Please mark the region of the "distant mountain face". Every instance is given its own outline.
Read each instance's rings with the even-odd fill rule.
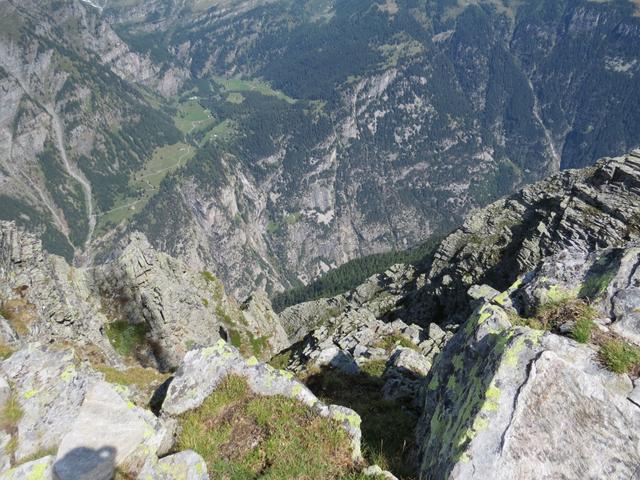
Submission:
[[[434,232],[451,228],[470,210],[559,169],[590,165],[601,156],[619,154],[640,144],[640,26],[636,3],[627,1],[547,0],[536,1],[386,0],[359,2],[341,0],[153,1],[105,0],[90,2],[0,2],[0,8],[21,21],[0,25],[0,113],[0,160],[3,215],[48,231],[69,256],[72,244],[79,259],[109,251],[111,243],[130,230],[142,230],[156,247],[178,256],[195,266],[215,271],[239,297],[258,285],[273,291],[307,281],[331,267],[364,254],[414,245]]]

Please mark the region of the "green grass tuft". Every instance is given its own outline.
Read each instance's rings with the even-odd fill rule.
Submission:
[[[276,355],[269,360],[268,364],[274,368],[278,370],[285,370],[289,364],[292,354],[292,350],[287,350]]]
[[[600,349],[600,357],[604,365],[610,370],[615,373],[628,373],[640,366],[640,349],[620,339],[612,339],[603,343]]]
[[[398,346],[402,347],[417,350],[417,346],[412,342],[408,339],[402,335],[395,333],[384,337],[378,341],[375,345],[375,347],[385,349],[388,353]]]
[[[111,344],[118,353],[124,356],[129,356],[135,353],[136,350],[146,342],[146,336],[149,330],[147,324],[131,324],[126,321],[118,321],[106,325],[106,334]]]
[[[590,340],[592,332],[595,326],[593,318],[590,314],[590,312],[586,312],[577,319],[572,331],[571,335],[573,339],[580,343],[586,343]]]
[[[198,409],[186,413],[180,419],[180,431],[177,441],[177,450],[193,449],[205,459],[212,478],[246,479],[255,478],[278,480],[283,479],[327,479],[344,478],[355,472],[356,466],[351,459],[350,439],[344,430],[330,420],[323,418],[301,403],[282,397],[264,397],[253,395],[243,378],[230,376],[220,384]]]
[[[12,431],[17,425],[20,420],[23,416],[23,411],[16,396],[12,395],[5,403],[1,411],[0,418],[0,430]]]
[[[594,321],[598,313],[584,300],[570,297],[565,297],[553,302],[550,302],[539,307],[535,315],[531,318],[524,318],[512,315],[509,320],[515,325],[520,325],[527,326],[534,329],[557,332],[560,326],[567,322],[573,322],[573,327],[570,336],[575,340],[581,343],[587,343],[590,339],[595,326]]]
[[[3,360],[7,358],[13,354],[14,353],[14,349],[9,346],[5,344],[0,342],[0,359]]]
[[[215,283],[217,282],[217,278],[210,272],[206,271],[202,271],[201,274],[204,280],[210,283]]]

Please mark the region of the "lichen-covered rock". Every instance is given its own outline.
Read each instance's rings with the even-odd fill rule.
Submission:
[[[346,407],[324,405],[306,386],[294,379],[290,372],[275,369],[266,364],[260,363],[253,357],[245,361],[237,349],[220,340],[215,346],[188,352],[182,365],[177,372],[167,391],[161,411],[165,417],[178,416],[189,410],[198,408],[204,401],[227,376],[234,375],[244,378],[253,393],[265,396],[281,396],[294,399],[316,410],[321,415],[340,421],[352,440],[353,454],[354,458],[360,458],[360,416]]]
[[[12,433],[16,440],[15,458],[17,462],[39,452],[56,449],[62,439],[72,427],[87,392],[99,378],[97,374],[76,363],[73,349],[59,350],[46,349],[38,344],[31,344],[0,363],[0,369],[12,385],[12,392],[18,403],[22,414],[16,425],[16,431]]]
[[[21,311],[12,318],[0,320],[0,339],[7,343],[50,342],[72,341],[79,347],[85,344],[95,345],[101,349],[106,357],[115,363],[119,362],[117,356],[100,330],[106,319],[98,307],[92,304],[90,290],[90,277],[85,269],[77,269],[70,266],[61,258],[47,253],[43,250],[42,243],[36,236],[19,228],[12,222],[0,221],[0,301],[6,303],[20,305]]]
[[[640,409],[627,398],[632,388],[628,378],[606,371],[599,365],[593,348],[553,334],[509,325],[509,315],[495,301],[479,307],[438,358],[428,378],[424,413],[419,425],[420,478],[425,479],[456,478],[462,479],[617,478],[635,478],[640,460]]]
[[[373,465],[368,467],[363,470],[363,474],[368,477],[372,477],[376,479],[393,480],[398,480],[396,476],[394,476],[391,472],[384,470],[378,465]]]
[[[46,456],[46,457],[26,463],[9,470],[0,473],[0,480],[54,480],[53,475],[53,469],[52,469],[54,458],[53,456]]]
[[[122,472],[135,472],[140,470],[150,455],[155,456],[167,432],[159,420],[150,412],[137,407],[112,386],[105,382],[97,382],[87,393],[80,409],[70,429],[62,439],[58,448],[54,470],[58,480],[111,480],[116,469]]]
[[[260,290],[251,294],[247,300],[242,304],[240,308],[245,321],[251,326],[252,336],[263,339],[268,346],[265,353],[267,357],[287,348],[291,343],[282,325],[278,316],[274,311],[268,296],[264,290]]]
[[[40,242],[34,235],[24,232],[13,223],[0,221],[0,300],[7,311],[7,305],[21,309],[13,318],[0,318],[0,341],[17,345],[31,341],[55,342],[71,342],[79,349],[95,349],[104,357],[103,361],[113,365],[122,365],[122,361],[105,334],[108,330],[106,325],[115,322],[138,325],[145,334],[143,343],[136,345],[135,357],[146,364],[165,370],[177,367],[184,355],[191,347],[212,345],[220,338],[232,338],[242,346],[244,352],[266,359],[289,345],[288,339],[265,293],[256,293],[242,307],[225,293],[221,283],[213,274],[191,270],[186,264],[154,249],[142,234],[131,234],[105,264],[82,268],[71,267],[63,258],[45,253]]]
[[[609,325],[610,330],[640,346],[640,271],[637,267],[640,263],[640,248],[636,242],[622,247],[605,249],[590,253],[578,250],[568,249],[546,259],[532,272],[525,277],[522,287],[518,291],[515,299],[518,307],[523,315],[532,315],[540,305],[568,298],[580,298],[585,300],[599,312],[599,322]]]
[[[386,375],[392,375],[396,374],[403,375],[413,375],[419,377],[423,377],[427,375],[431,368],[431,363],[422,355],[414,349],[402,347],[397,347],[393,352],[387,364]]]
[[[0,411],[1,411],[5,403],[10,398],[11,392],[10,386],[4,376],[0,374]]]
[[[207,472],[207,466],[203,459],[196,453],[190,450],[186,450],[163,458],[148,461],[138,476],[138,480],[209,480],[209,476]]]
[[[369,317],[381,319],[397,309],[399,300],[409,293],[414,287],[413,283],[416,279],[416,272],[414,267],[410,265],[396,264],[383,273],[372,276],[354,290],[331,298],[314,300],[289,307],[279,314],[283,326],[289,335],[292,343],[300,341],[310,332],[328,324],[337,324],[336,319],[344,315],[348,315],[351,310],[366,311]],[[409,328],[407,336],[416,335],[411,326],[403,323],[405,328]]]

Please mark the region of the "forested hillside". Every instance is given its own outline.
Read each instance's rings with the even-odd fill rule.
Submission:
[[[413,248],[433,234],[456,227],[466,213],[558,169],[589,165],[600,156],[618,154],[640,144],[640,80],[640,21],[634,1],[546,0],[378,0],[374,2],[266,0],[202,0],[192,1],[28,2],[19,6],[4,0],[13,28],[3,28],[3,81],[7,86],[3,132],[10,148],[2,153],[8,178],[1,191],[11,209],[3,215],[49,233],[46,245],[67,257],[104,259],[125,234],[137,230],[145,232],[155,247],[185,259],[191,266],[216,272],[239,298],[258,286],[272,293],[309,284],[330,270],[358,257]],[[28,181],[9,167],[16,162],[30,162]],[[31,50],[35,53],[36,70],[23,62]],[[56,98],[55,104],[41,108],[43,98]],[[59,151],[61,138],[68,163]],[[36,32],[38,21],[48,28]],[[43,130],[33,129],[32,117]]]

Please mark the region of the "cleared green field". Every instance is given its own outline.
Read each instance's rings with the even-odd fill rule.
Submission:
[[[233,92],[254,91],[266,96],[273,96],[292,104],[296,102],[296,100],[279,91],[273,89],[268,83],[254,80],[244,80],[237,78],[214,77],[214,81],[219,85],[223,87],[223,89],[229,92]]]
[[[98,234],[105,233],[111,228],[130,218],[144,208],[149,199],[154,195],[163,179],[171,172],[183,165],[196,154],[195,148],[184,143],[178,143],[173,145],[158,148],[142,170],[136,173],[130,180],[129,195],[120,198],[112,209],[99,216],[96,230]]]
[[[191,133],[197,130],[208,128],[213,122],[210,112],[200,105],[197,99],[193,98],[183,103],[178,106],[178,111],[174,119],[176,127],[185,134]]]
[[[240,104],[244,102],[245,98],[241,93],[237,92],[232,92],[227,96],[226,101],[235,104]]]
[[[204,138],[202,143],[205,144],[211,140],[215,141],[224,142],[230,141],[237,132],[237,125],[235,121],[229,120],[225,120],[217,125],[208,132]]]

